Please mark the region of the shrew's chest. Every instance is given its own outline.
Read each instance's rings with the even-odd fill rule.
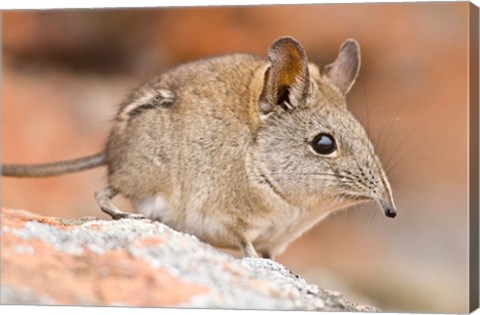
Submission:
[[[278,214],[262,224],[262,227],[253,233],[258,236],[253,241],[255,248],[261,251],[266,250],[275,255],[282,252],[288,244],[300,236],[320,221],[327,217],[330,212],[323,211],[309,210],[293,207],[289,207],[289,209],[285,209],[285,211],[277,211]]]

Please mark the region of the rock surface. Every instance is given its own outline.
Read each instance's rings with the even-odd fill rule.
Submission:
[[[1,304],[109,305],[210,308],[255,309],[286,309],[332,311],[376,311],[374,307],[357,305],[344,299],[340,293],[322,289],[308,283],[272,260],[251,258],[237,259],[201,242],[193,236],[177,232],[160,223],[147,220],[129,220],[109,221],[87,218],[72,220],[39,216],[26,211],[2,209],[1,245],[2,249],[1,288]]]

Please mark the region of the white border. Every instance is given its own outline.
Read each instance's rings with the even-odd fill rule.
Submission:
[[[314,1],[302,0],[298,1],[278,0],[261,0],[253,1],[249,0],[245,1],[239,0],[201,0],[197,1],[185,0],[165,1],[155,0],[72,0],[63,2],[52,0],[0,0],[0,10],[51,9],[99,8],[128,8],[151,7],[174,7],[197,6],[251,5],[298,4],[327,3],[379,3],[379,1],[371,0],[352,1],[346,0],[333,0]],[[158,308],[138,308],[116,307],[81,307],[77,306],[73,307],[59,306],[21,306],[1,305],[0,308],[2,313],[10,314],[27,312],[42,315],[64,315],[65,313],[73,315],[84,315],[86,311],[91,314],[139,315],[152,314],[177,314],[181,315],[186,314],[197,314],[202,315],[213,314],[272,314],[305,315],[305,312],[293,311],[286,313],[282,311],[231,311],[207,309],[180,309]],[[432,2],[427,0],[406,0],[402,1],[388,0],[384,0],[383,3],[404,2]],[[344,315],[349,313],[343,312],[325,313],[326,314]],[[471,2],[480,7],[480,0],[471,0]],[[449,0],[436,0],[433,2],[449,2]],[[480,310],[476,310],[473,314],[480,315]]]

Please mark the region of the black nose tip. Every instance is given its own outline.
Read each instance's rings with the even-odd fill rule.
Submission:
[[[395,218],[397,214],[395,210],[396,209],[390,208],[386,208],[384,211],[386,216],[391,218]]]

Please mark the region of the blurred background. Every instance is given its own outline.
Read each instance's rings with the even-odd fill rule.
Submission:
[[[142,82],[177,65],[194,59],[234,52],[248,52],[265,56],[271,42],[280,36],[291,35],[303,44],[311,61],[323,66],[333,61],[342,42],[349,37],[358,40],[362,49],[362,67],[359,79],[348,96],[349,107],[367,129],[388,172],[400,214],[393,220],[385,217],[375,204],[367,204],[332,215],[291,245],[278,259],[295,273],[322,287],[342,291],[350,300],[374,305],[386,312],[467,312],[468,298],[467,247],[467,82],[468,2],[456,3],[355,4],[324,4],[318,5],[145,9],[126,10],[22,11],[3,12],[2,99],[2,162],[36,163],[75,158],[102,150],[118,104],[131,90]],[[98,216],[103,218],[92,193],[106,184],[105,169],[100,168],[70,175],[41,179],[22,179],[2,178],[2,206],[33,211],[44,215],[65,217]],[[116,199],[116,203],[124,209],[131,209],[126,200]]]

